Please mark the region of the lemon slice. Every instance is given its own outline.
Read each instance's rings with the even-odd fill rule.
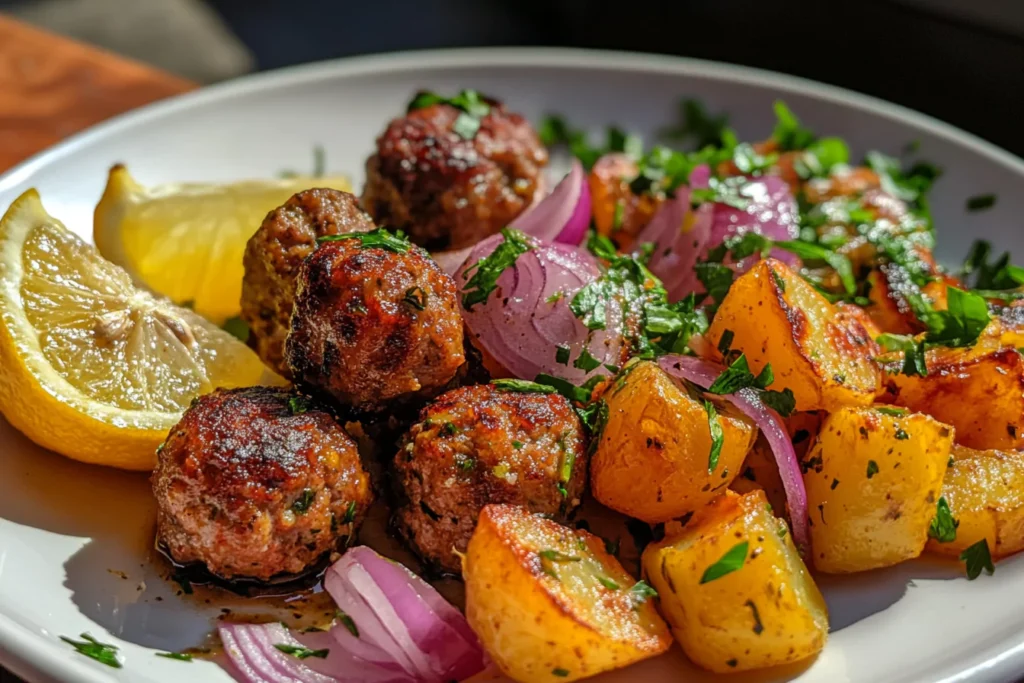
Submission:
[[[0,410],[12,425],[38,444],[77,460],[136,470],[152,469],[156,449],[193,398],[218,386],[247,386],[268,380],[261,362],[244,344],[197,314],[135,287],[125,270],[107,261],[45,211],[36,190],[30,190],[15,201],[0,222]]]
[[[351,192],[350,181],[341,177],[294,177],[276,180],[250,181],[227,185],[180,184],[145,187],[135,181],[124,166],[118,165],[111,169],[106,188],[94,214],[94,238],[101,255],[126,269],[134,280],[180,304],[188,304],[205,317],[219,323],[239,313],[243,270],[242,260],[246,242],[259,227],[266,214],[297,192],[315,187],[327,187]]]

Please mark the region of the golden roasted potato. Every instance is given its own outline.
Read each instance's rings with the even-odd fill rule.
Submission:
[[[835,304],[838,319],[841,325],[848,327],[855,323],[861,325],[872,340],[876,338],[883,332],[863,307],[853,304],[840,301]]]
[[[636,582],[605,549],[603,540],[582,530],[572,530],[512,505],[489,505],[483,508],[463,561],[467,620],[494,662],[509,677],[524,683],[571,681],[619,668],[666,651],[672,645],[669,630],[653,605],[648,586]]]
[[[933,280],[922,288],[913,282],[906,270],[899,266],[889,264],[872,271],[868,276],[868,297],[871,303],[865,311],[881,332],[897,334],[914,334],[924,331],[926,327],[913,312],[907,299],[908,295],[922,293],[929,299],[936,310],[945,309],[947,304],[946,295],[947,283],[939,279]]]
[[[924,376],[890,375],[886,381],[886,398],[896,405],[929,415],[956,428],[957,443],[976,449],[1024,449],[1024,360],[1016,349],[1000,347],[997,340],[984,336],[975,347],[967,348],[934,348],[925,352],[928,374]]]
[[[694,511],[706,504],[731,483],[740,472],[743,460],[759,432],[753,422],[726,402],[717,399],[713,401],[723,433],[723,441],[717,465],[709,472],[712,439],[703,396],[690,386],[672,378],[653,362],[641,361],[626,369],[605,393],[609,417],[601,433],[591,460],[591,486],[594,497],[607,507],[650,523],[664,522]]]
[[[938,554],[957,557],[965,549],[983,539],[987,541],[992,557],[997,559],[1024,550],[1024,453],[991,450],[979,451],[958,446],[953,448],[953,461],[944,478],[941,494],[948,504],[953,518],[959,522],[954,541],[942,543],[933,538],[928,541],[927,550]]]
[[[881,371],[873,359],[880,351],[862,324],[853,316],[840,316],[835,307],[784,264],[774,259],[764,259],[735,281],[718,310],[708,332],[710,341],[717,346],[727,329],[733,333],[732,348],[745,354],[752,370],[756,375],[768,362],[773,367],[775,380],[772,389],[789,388],[794,392],[797,411],[832,410],[844,405],[867,405],[873,401],[880,387]]]
[[[779,665],[811,657],[824,648],[829,627],[826,605],[790,538],[785,523],[773,516],[762,491],[754,491],[741,496],[729,491],[698,512],[680,532],[648,546],[641,559],[645,575],[658,592],[661,609],[687,655],[698,665],[715,672],[732,672]]]
[[[926,415],[911,413],[900,414],[890,407],[869,408],[842,408],[826,417],[816,440],[804,460],[813,563],[819,571],[835,573],[855,572],[891,565],[920,555],[926,544],[929,526],[936,513],[936,507],[953,440],[953,429]]]

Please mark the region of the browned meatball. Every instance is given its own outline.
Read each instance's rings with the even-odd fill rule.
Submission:
[[[231,390],[220,390],[195,400],[159,450],[152,482],[158,505],[157,534],[174,560],[181,563],[203,562],[212,574],[228,579],[247,578],[266,580],[279,575],[300,573],[353,534],[372,500],[369,477],[362,467],[356,444],[331,415],[295,393],[266,386]]]
[[[374,230],[374,226],[369,216],[359,208],[357,198],[348,193],[332,189],[318,188],[296,193],[286,203],[270,212],[247,244],[244,256],[244,274],[241,304],[241,316],[250,327],[249,344],[267,365],[283,376],[288,376],[288,369],[283,360],[284,341],[289,328],[297,273],[302,262],[315,248],[317,238],[321,236]]]
[[[452,128],[463,112],[450,104],[437,104],[414,110],[392,121],[377,141],[377,151],[366,163],[367,180],[362,197],[363,204],[379,224],[404,230],[414,242],[434,251],[467,247],[503,228],[531,203],[541,181],[542,168],[548,163],[548,154],[532,127],[522,116],[508,111],[499,102],[489,99],[490,113],[482,117],[478,131],[468,140]]]
[[[482,507],[489,503],[511,503],[564,520],[568,512],[577,506],[584,490],[588,470],[584,430],[570,402],[560,395],[503,391],[492,385],[478,385],[448,391],[421,412],[420,421],[410,429],[395,459],[395,480],[402,503],[393,516],[396,527],[423,561],[447,572],[460,573],[460,562],[453,549],[464,553]]]
[[[444,389],[464,363],[464,334],[454,281],[431,260],[426,252],[405,242],[397,251],[364,245],[360,237],[324,243],[304,262],[299,274],[290,332],[284,352],[294,378],[316,392],[329,395],[342,404],[368,411],[382,410],[391,400],[435,395]]]

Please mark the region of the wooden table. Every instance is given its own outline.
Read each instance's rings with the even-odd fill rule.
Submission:
[[[101,50],[48,33],[0,15],[0,172],[76,132],[124,111],[195,88],[195,84],[175,76]]]
[[[0,172],[72,134],[124,111],[195,88],[195,84],[172,75],[120,57],[111,53],[48,33],[0,15]],[[0,682],[15,683],[20,680],[0,667]]]

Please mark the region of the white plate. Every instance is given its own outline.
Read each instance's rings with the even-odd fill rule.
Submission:
[[[947,169],[932,195],[943,261],[956,262],[974,237],[986,237],[1002,247],[1024,251],[1024,162],[979,139],[934,120],[884,102],[807,81],[756,70],[674,58],[568,50],[492,49],[418,53],[345,60],[254,76],[187,95],[122,116],[71,139],[0,177],[0,207],[6,207],[22,190],[37,186],[48,209],[81,235],[90,235],[92,212],[111,164],[124,161],[142,183],[269,176],[284,168],[307,168],[314,144],[325,145],[329,169],[349,172],[361,184],[362,162],[388,119],[402,110],[412,91],[423,86],[446,92],[469,86],[505,98],[513,108],[535,118],[552,109],[596,130],[611,121],[645,134],[675,120],[677,101],[684,96],[700,98],[713,110],[728,110],[742,139],[765,137],[773,122],[771,102],[780,95],[818,133],[845,136],[857,156],[871,147],[897,152],[909,141],[920,140],[920,155]],[[197,644],[218,608],[181,600],[146,558],[155,513],[146,477],[81,465],[38,449],[0,420],[0,661],[31,681],[113,682],[226,681],[229,677],[209,662],[184,663],[153,657],[152,649],[173,650]],[[996,573],[968,583],[954,565],[919,562],[822,584],[832,615],[832,634],[825,652],[809,666],[758,674],[743,680],[861,681],[1008,681],[1024,671],[1024,557],[1001,562]],[[676,651],[601,680],[703,680]],[[57,637],[85,632],[121,645],[126,668],[114,671],[75,653]],[[965,198],[992,191],[999,196],[994,210],[966,214]]]

